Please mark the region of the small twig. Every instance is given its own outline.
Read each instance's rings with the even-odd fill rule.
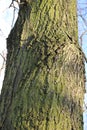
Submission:
[[[5,56],[0,53],[0,55],[3,59],[2,67],[0,69],[0,73],[2,70],[2,68],[3,70],[6,62],[6,60]]]
[[[0,56],[4,59],[2,60],[6,61],[5,57],[0,53]]]
[[[80,39],[80,43],[82,47],[82,40],[83,36],[87,33],[87,30],[86,30],[81,34]]]
[[[13,27],[14,22],[15,18],[15,13],[16,9],[18,10],[17,6],[16,8],[14,3],[15,1],[19,6],[19,1],[17,0],[12,0],[11,4],[10,4],[9,8],[12,7],[13,7],[14,11],[13,9],[13,18],[11,27]]]
[[[84,23],[87,28],[87,23],[86,19],[81,15],[83,14],[78,15],[80,16]]]
[[[14,2],[16,2],[19,6],[20,2],[17,0],[12,0],[11,5],[10,3],[9,9],[11,7],[15,7]]]

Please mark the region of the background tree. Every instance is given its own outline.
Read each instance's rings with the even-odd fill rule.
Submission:
[[[0,126],[1,130],[62,130],[83,130],[82,115],[82,105],[85,82],[84,59],[84,55],[78,43],[77,17],[76,16],[76,0],[69,0],[65,1],[61,0],[36,0],[38,1],[32,0],[21,0],[19,4],[19,15],[15,25],[7,39],[7,48],[8,52],[7,55],[6,70],[5,75],[3,86],[0,98]]]

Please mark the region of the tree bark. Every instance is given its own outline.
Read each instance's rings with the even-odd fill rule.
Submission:
[[[82,110],[83,98],[85,82],[85,77],[84,60],[83,53],[80,48],[78,42],[78,30],[77,26],[76,5],[76,0],[21,0],[19,6],[20,6],[18,18],[13,29],[11,31],[7,39],[7,50],[8,50],[5,76],[2,90],[0,98],[0,126],[1,130],[83,130],[82,115]]]

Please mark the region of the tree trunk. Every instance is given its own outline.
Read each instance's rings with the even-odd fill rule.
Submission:
[[[79,46],[78,41],[77,19],[76,12],[76,0],[21,0],[19,6],[20,6],[18,18],[14,27],[9,35],[7,39],[7,51],[8,49],[6,68],[5,76],[2,90],[0,98],[0,130],[83,130],[82,115],[82,110],[83,98],[85,82],[84,59],[83,54]]]

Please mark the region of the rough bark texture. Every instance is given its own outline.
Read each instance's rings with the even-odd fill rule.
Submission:
[[[5,77],[3,85],[2,92],[0,98],[0,130],[83,130],[82,117],[82,105],[84,89],[84,61],[82,53],[80,48],[78,44],[77,23],[76,10],[76,0],[21,0],[19,15],[17,21],[8,38],[7,39],[7,48],[8,50]]]

